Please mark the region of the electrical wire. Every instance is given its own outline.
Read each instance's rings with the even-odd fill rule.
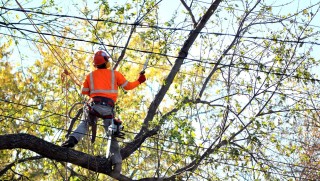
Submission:
[[[208,158],[204,160],[220,163],[221,164],[225,164],[230,165],[235,167],[239,167],[251,170],[258,171],[266,172],[282,176],[294,177],[289,175],[279,173],[262,170],[248,167],[237,164],[230,164],[230,162],[223,162],[211,159],[212,158]],[[37,125],[42,126],[53,128],[62,131],[67,131],[67,130],[63,128],[59,128],[55,126],[48,125],[22,119],[13,117],[11,116],[0,115],[1,116],[6,118],[18,120],[24,122],[26,122]],[[164,149],[160,149],[148,146],[141,145],[141,147],[166,152],[170,154],[176,154],[182,156],[190,156],[186,154],[173,151],[166,150]],[[279,163],[286,165],[289,167],[293,167],[292,166],[301,168],[305,168],[309,169],[318,170],[318,168],[302,166],[298,165],[290,164],[282,162],[271,160],[267,160],[267,161]],[[118,141],[123,143],[125,144],[130,142],[120,141]],[[97,137],[97,138],[104,139],[104,137],[98,136]],[[84,134],[88,136],[90,135],[88,134]],[[263,159],[261,160],[265,160],[267,159]]]
[[[24,10],[27,12],[44,15],[65,18],[72,18],[87,21],[105,22],[112,23],[120,25],[133,26],[137,26],[137,28],[141,27],[142,28],[148,28],[165,30],[176,31],[183,31],[190,32],[195,30],[190,29],[178,28],[172,28],[168,27],[154,26],[142,24],[138,24],[140,25],[138,27],[135,21],[135,23],[131,23],[119,22],[106,19],[102,19],[86,18],[76,16],[64,15],[46,13],[42,12],[38,12],[30,10]],[[311,44],[316,45],[320,45],[320,43],[316,42],[306,41],[284,40],[279,39],[275,38],[271,38],[254,36],[242,36],[233,34],[217,32],[197,32],[200,34],[208,34],[220,36],[230,36],[242,38],[254,39],[254,40],[258,39],[274,41],[280,42],[291,43]],[[13,8],[0,7],[0,9],[3,9],[15,11],[23,11],[19,9]]]
[[[260,72],[269,73],[277,75],[281,75],[281,76],[283,75],[292,77],[300,79],[305,79],[309,80],[313,82],[317,81],[318,82],[320,81],[319,79],[311,78],[307,78],[301,77],[297,75],[295,77],[293,74],[293,76],[289,74],[285,74],[281,73],[273,72],[264,71],[260,70]],[[194,59],[190,59],[188,60],[198,61],[202,63],[206,63],[213,64],[215,63],[209,62],[204,62],[200,60]],[[257,70],[245,67],[239,67],[241,68],[252,71],[257,71]],[[238,68],[240,68],[235,65],[223,65],[225,66]],[[179,57],[167,55],[163,55],[165,56],[174,58],[178,58]],[[114,46],[113,44],[113,47],[124,48],[126,47]],[[139,51],[142,52],[146,53],[150,53],[152,52],[143,51]],[[99,42],[90,42],[93,43],[99,44]],[[297,43],[301,43],[300,41],[296,41]],[[68,37],[64,37],[65,40]],[[78,40],[74,39],[72,39],[76,41]],[[17,27],[13,27],[11,28],[15,28]],[[138,51],[136,50],[132,49],[135,51]],[[86,20],[88,19],[86,18],[85,18]],[[80,40],[83,41],[85,40]],[[38,31],[37,33],[39,33]],[[54,34],[53,36],[55,36]],[[274,40],[273,38],[272,40]],[[130,49],[129,47],[128,49]],[[152,53],[154,53],[153,51]]]
[[[300,43],[302,42],[298,42],[296,43]],[[3,115],[2,114],[2,116],[3,116]]]
[[[0,115],[1,116],[7,118],[9,118],[25,122],[37,125],[55,129],[62,131],[67,132],[67,129],[65,128],[60,128],[55,126],[39,123],[32,121],[27,120],[19,118],[16,118],[12,116],[2,115]],[[205,147],[188,144],[177,141],[170,140],[163,138],[158,139],[161,140],[168,142],[186,146],[191,147],[193,147],[197,149],[202,149],[204,150],[209,149]],[[282,164],[290,166],[300,167],[304,168],[313,169],[317,170],[317,168],[309,167],[304,167],[297,165],[287,163],[279,161],[264,159],[266,158],[260,158],[258,159],[281,164]],[[129,131],[124,131],[124,132],[137,135],[137,133]],[[219,152],[224,153],[230,153],[230,152],[222,150],[219,150]],[[168,151],[168,153],[175,153],[177,152]],[[90,136],[89,132],[84,135],[89,136]],[[98,136],[96,137],[104,139],[104,137]],[[104,125],[99,124],[97,125],[102,127]],[[128,143],[130,142],[119,141],[124,143]],[[165,151],[164,149],[163,151]]]
[[[45,45],[47,45],[49,50],[50,50],[55,57],[58,62],[65,70],[65,74],[70,76],[71,80],[76,84],[79,86],[81,86],[81,83],[80,85],[79,81],[72,70],[72,69],[69,68],[68,64],[66,64],[64,60],[56,50],[54,47],[50,47],[49,44],[46,44],[49,42],[47,38],[44,35],[43,37],[40,30],[29,16],[27,13],[18,1],[19,0],[15,0],[15,1],[22,10],[22,11],[35,29],[39,35],[41,39],[45,42]],[[59,59],[60,57],[60,61]],[[67,73],[66,71],[67,69]]]
[[[245,66],[247,65],[251,65],[245,63],[241,64],[243,67],[240,66],[235,64],[224,64],[220,63],[219,65],[221,66],[219,69],[232,67],[238,69],[242,70],[253,71],[263,73],[267,73],[272,75],[281,76],[285,76],[288,78],[294,78],[300,80],[304,80],[312,82],[319,82],[320,84],[320,79],[314,78],[310,78],[302,77],[297,75],[293,75],[285,73],[281,73],[273,71],[270,72],[265,70],[259,70]],[[179,57],[171,55],[166,54],[158,53],[136,49],[126,48],[136,52],[152,54],[168,57],[173,58],[179,58]],[[184,59],[189,60],[201,63],[214,65],[217,63],[210,61],[205,61],[197,59],[191,58],[186,58]],[[84,41],[88,43],[99,44],[99,42],[89,41],[78,39],[80,41]],[[105,46],[110,46],[114,48],[124,48],[124,47],[113,45],[107,45]],[[19,37],[14,37],[16,38],[20,38],[28,40],[30,39]],[[80,52],[89,53],[91,52],[83,51],[83,50]],[[53,46],[58,46],[53,44],[47,43]],[[70,50],[74,50],[78,51],[78,50],[73,48],[73,49]],[[163,69],[164,68],[158,67],[159,69]],[[73,40],[77,41],[77,40],[72,38]],[[134,63],[136,62],[131,61],[130,62]],[[37,42],[38,41],[33,40],[33,41]],[[1,34],[3,34],[4,33],[0,33]],[[6,34],[4,35],[8,35],[8,34]],[[9,36],[13,36],[11,35],[9,35]],[[63,47],[63,48],[67,48],[65,47]],[[61,47],[63,46],[59,46],[60,47]],[[1,24],[0,26],[1,28]]]
[[[315,81],[319,81],[318,79],[308,78],[301,78],[304,79],[309,79],[309,80],[314,82]],[[277,73],[273,73],[271,74],[282,75],[287,75],[285,74]],[[248,68],[246,69],[249,70],[256,71],[256,70]],[[269,73],[271,72],[265,71],[260,71],[265,73]],[[292,76],[295,78],[300,78],[302,77],[296,76]],[[81,19],[88,20],[88,18],[79,18]],[[67,17],[69,16],[63,15],[60,16],[63,17]],[[303,42],[297,41],[295,42],[297,43],[301,43]],[[1,8],[9,10],[8,8],[5,8],[1,7]],[[37,31],[38,34],[41,34],[39,33],[41,32]],[[9,9],[11,10],[15,10],[17,9]],[[292,75],[288,75],[286,76],[290,76]],[[273,39],[272,39],[273,41],[275,40]],[[29,11],[32,12],[34,11]],[[176,58],[178,57],[173,57]],[[65,36],[64,38],[66,38]],[[166,56],[168,56],[167,54]],[[231,66],[230,64],[229,66]],[[194,59],[193,60],[194,62]]]

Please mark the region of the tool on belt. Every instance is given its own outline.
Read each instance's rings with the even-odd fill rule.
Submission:
[[[111,156],[110,152],[111,142],[112,136],[118,137],[124,139],[124,133],[121,132],[122,129],[123,131],[123,126],[121,125],[122,121],[119,119],[112,119],[111,123],[108,128],[107,132],[106,136],[107,134],[107,143],[106,154],[106,158],[109,158]]]

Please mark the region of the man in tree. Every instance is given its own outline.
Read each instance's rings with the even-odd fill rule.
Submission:
[[[87,95],[91,98],[88,102],[90,107],[86,106],[82,117],[81,122],[73,133],[69,136],[67,141],[62,144],[62,147],[74,147],[82,138],[86,134],[88,129],[89,123],[95,123],[99,117],[103,118],[104,129],[107,131],[110,124],[114,115],[114,105],[117,99],[118,93],[118,86],[120,86],[126,90],[130,90],[135,88],[146,80],[145,74],[141,73],[137,81],[131,82],[127,81],[121,73],[117,71],[108,69],[110,65],[107,54],[103,51],[99,51],[95,53],[93,61],[94,66],[96,69],[87,75],[85,80],[83,84],[82,94]],[[113,137],[111,142],[111,146],[110,150],[111,154],[111,160],[114,167],[111,174],[116,177],[120,175],[122,162],[122,158],[120,154],[119,144],[115,137]],[[96,113],[98,114],[92,114],[92,110]]]

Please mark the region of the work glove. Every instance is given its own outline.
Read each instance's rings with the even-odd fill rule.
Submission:
[[[141,73],[138,79],[138,80],[140,83],[140,84],[146,81],[146,79],[145,75]]]

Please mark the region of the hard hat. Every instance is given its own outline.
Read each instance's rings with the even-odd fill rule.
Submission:
[[[101,51],[96,52],[94,56],[94,60],[93,63],[95,67],[97,66],[105,63],[108,62],[109,57],[107,56],[106,52],[99,50]]]

